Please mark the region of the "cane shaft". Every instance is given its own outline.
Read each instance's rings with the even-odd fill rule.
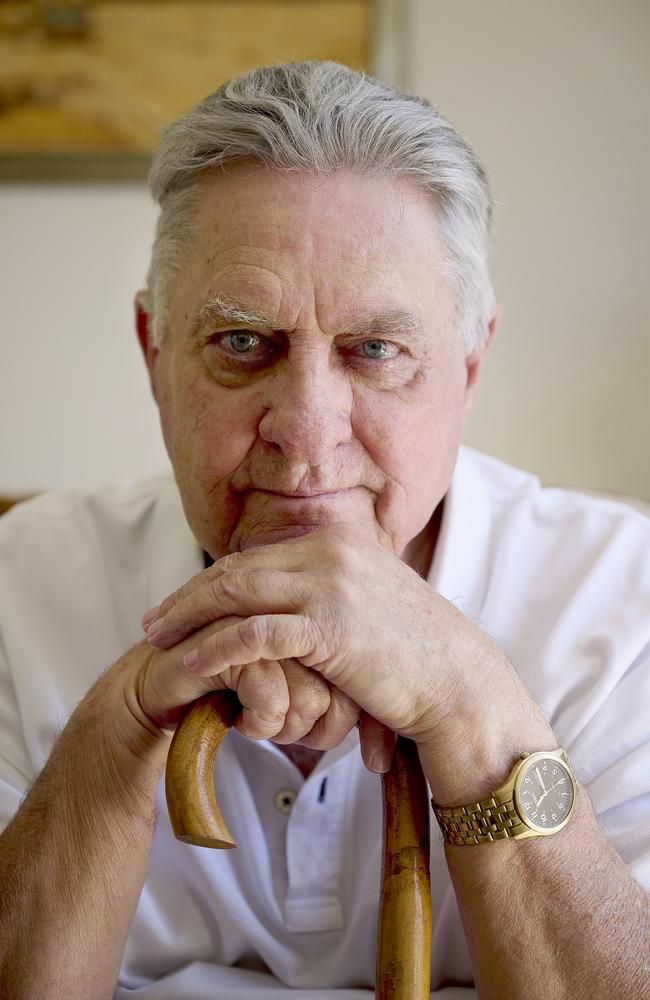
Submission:
[[[376,980],[376,997],[380,1000],[428,1000],[430,991],[431,909],[429,859],[429,795],[415,743],[399,737],[390,771],[382,777],[383,805],[383,863],[378,932]]]

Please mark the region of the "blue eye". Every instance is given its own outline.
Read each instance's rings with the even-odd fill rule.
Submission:
[[[392,358],[397,354],[398,350],[394,344],[380,339],[371,339],[363,342],[361,346],[364,355],[368,358],[373,359]]]
[[[232,349],[238,353],[243,354],[247,353],[259,343],[259,336],[245,331],[236,331],[228,334],[228,342]]]

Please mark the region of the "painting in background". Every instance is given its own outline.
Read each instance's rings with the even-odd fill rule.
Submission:
[[[307,58],[332,59],[373,72],[374,3],[368,0],[61,0],[0,0],[0,177],[18,179],[67,177],[86,178],[143,177],[160,129],[230,77],[260,64]]]

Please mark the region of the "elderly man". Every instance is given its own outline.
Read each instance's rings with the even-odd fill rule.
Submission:
[[[476,985],[481,998],[641,1000],[650,996],[650,723],[646,700],[650,684],[650,530],[646,519],[624,508],[541,487],[533,477],[458,447],[498,322],[485,262],[490,206],[486,178],[472,150],[434,107],[332,63],[301,63],[254,71],[224,86],[166,132],[152,168],[152,188],[162,207],[147,290],[137,297],[137,326],[175,477],[38,499],[8,515],[0,538],[0,620],[3,642],[0,802],[7,825],[2,841],[2,995],[12,998],[255,998],[279,996],[361,998],[373,987],[380,834],[379,774],[389,767],[396,733],[414,740],[444,834],[432,843],[432,988]],[[215,853],[174,842],[159,784],[172,730],[186,706],[208,690],[235,690],[243,709],[218,759],[220,800],[239,850]],[[468,830],[481,829],[482,800],[517,774],[522,782],[521,817],[491,842],[459,844],[444,809],[475,803]],[[521,754],[541,753],[533,768]]]

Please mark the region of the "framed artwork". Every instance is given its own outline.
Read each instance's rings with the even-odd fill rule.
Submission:
[[[0,179],[108,178],[143,178],[160,129],[230,77],[258,65],[305,58],[333,59],[370,72],[377,72],[377,52],[385,62],[391,49],[391,24],[395,17],[394,4],[383,0],[0,0]]]

